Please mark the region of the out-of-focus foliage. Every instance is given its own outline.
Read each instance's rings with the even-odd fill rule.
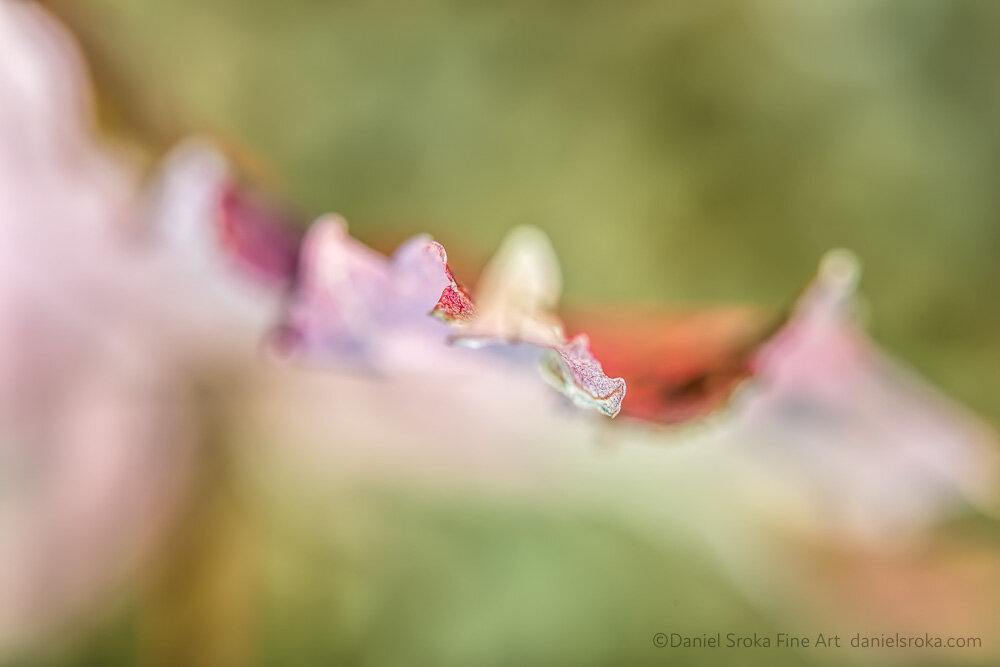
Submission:
[[[1000,196],[992,181],[1000,169],[1000,5],[969,1],[886,0],[800,3],[789,0],[482,2],[194,0],[56,0],[49,3],[83,41],[99,87],[102,119],[110,134],[158,150],[193,130],[230,138],[304,213],[341,212],[359,237],[378,244],[428,230],[458,257],[485,257],[510,227],[527,222],[545,229],[559,249],[568,301],[633,300],[682,305],[738,301],[786,304],[828,248],[846,245],[862,258],[875,335],[958,398],[996,420],[1000,414],[994,369],[1000,366],[1000,302],[992,293],[1000,278]],[[595,503],[590,512],[487,497],[445,497],[403,489],[331,489],[328,495],[294,477],[276,480],[253,469],[254,449],[225,428],[239,429],[238,405],[218,433],[210,429],[196,497],[156,561],[76,634],[48,642],[30,664],[312,664],[415,665],[704,664],[705,653],[653,650],[652,632],[794,631],[801,609],[776,617],[759,609],[745,589],[690,545],[647,542]],[[844,654],[721,651],[712,655],[722,664],[840,664]],[[996,521],[983,518],[969,542],[990,544]],[[903,585],[895,607],[916,605],[922,589]]]
[[[428,230],[447,244],[485,255],[515,223],[533,223],[549,232],[564,259],[568,297],[690,302],[748,300],[783,304],[825,250],[838,245],[855,249],[866,266],[864,292],[871,298],[874,333],[955,395],[994,418],[1000,415],[1000,398],[988,390],[993,368],[1000,366],[1000,301],[990,296],[1000,279],[1000,196],[993,182],[1000,169],[999,7],[989,3],[939,0],[815,3],[716,0],[694,3],[632,2],[343,2],[242,0],[149,2],[98,0],[89,4],[54,2],[82,31],[108,92],[126,102],[118,116],[167,138],[193,128],[223,129],[280,173],[290,197],[310,213],[341,211],[361,238],[402,237],[414,229]]]
[[[1000,301],[990,295],[1000,280],[1000,197],[993,181],[1000,170],[1000,8],[991,3],[940,0],[816,3],[716,0],[694,3],[636,2],[343,2],[238,0],[150,2],[99,0],[87,4],[56,2],[72,16],[148,125],[169,136],[192,127],[223,127],[280,172],[291,197],[310,212],[340,211],[362,237],[401,236],[416,227],[485,255],[515,223],[535,223],[550,233],[564,260],[570,297],[682,301],[786,301],[788,285],[805,278],[822,252],[835,245],[853,248],[864,261],[875,334],[963,400],[997,418],[1000,398],[989,393],[990,369],[1000,366]]]

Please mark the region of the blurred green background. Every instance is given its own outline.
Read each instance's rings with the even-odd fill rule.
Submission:
[[[846,0],[834,2],[707,0],[691,3],[653,1],[355,2],[228,0],[55,2],[82,33],[106,90],[115,90],[129,127],[165,142],[195,129],[230,136],[279,173],[288,196],[307,213],[341,212],[361,239],[400,238],[423,229],[467,256],[486,258],[507,228],[523,223],[539,225],[551,235],[565,267],[567,300],[640,300],[682,305],[741,301],[782,304],[806,281],[823,252],[838,245],[855,250],[863,260],[873,335],[951,393],[996,421],[1000,414],[1000,396],[990,387],[1000,363],[1000,187],[1000,5],[976,0]]]
[[[344,214],[361,240],[397,239],[429,231],[456,255],[485,260],[508,228],[525,222],[545,228],[561,256],[568,303],[639,301],[680,307],[748,301],[782,306],[808,278],[826,249],[847,246],[861,257],[873,336],[950,393],[995,422],[1000,418],[996,373],[1000,361],[1000,111],[1000,4],[973,0],[701,0],[697,2],[475,1],[163,0],[64,0],[46,3],[74,28],[94,66],[105,121],[119,132],[160,150],[192,131],[228,138],[269,166],[284,194],[310,216],[331,210]],[[592,516],[547,515],[534,510],[450,501],[416,503],[387,494],[335,503],[330,534],[319,535],[259,508],[247,513],[238,475],[225,474],[185,538],[195,545],[169,566],[213,580],[250,557],[268,584],[259,658],[273,665],[349,664],[390,665],[666,664],[667,654],[649,650],[649,635],[672,621],[692,626],[766,630],[771,624],[698,558],[643,543]],[[215,664],[239,663],[225,643],[250,602],[237,574],[235,600],[223,589],[218,607],[198,583],[144,593],[158,630],[136,629],[128,612],[51,661],[101,664],[132,654],[135,636],[205,636],[222,647]],[[775,654],[718,653],[719,664],[775,664]],[[703,664],[704,654],[673,652],[669,664]],[[781,655],[784,665],[823,659],[810,653]],[[195,629],[173,627],[173,609]],[[304,507],[330,507],[328,500],[312,499]]]

